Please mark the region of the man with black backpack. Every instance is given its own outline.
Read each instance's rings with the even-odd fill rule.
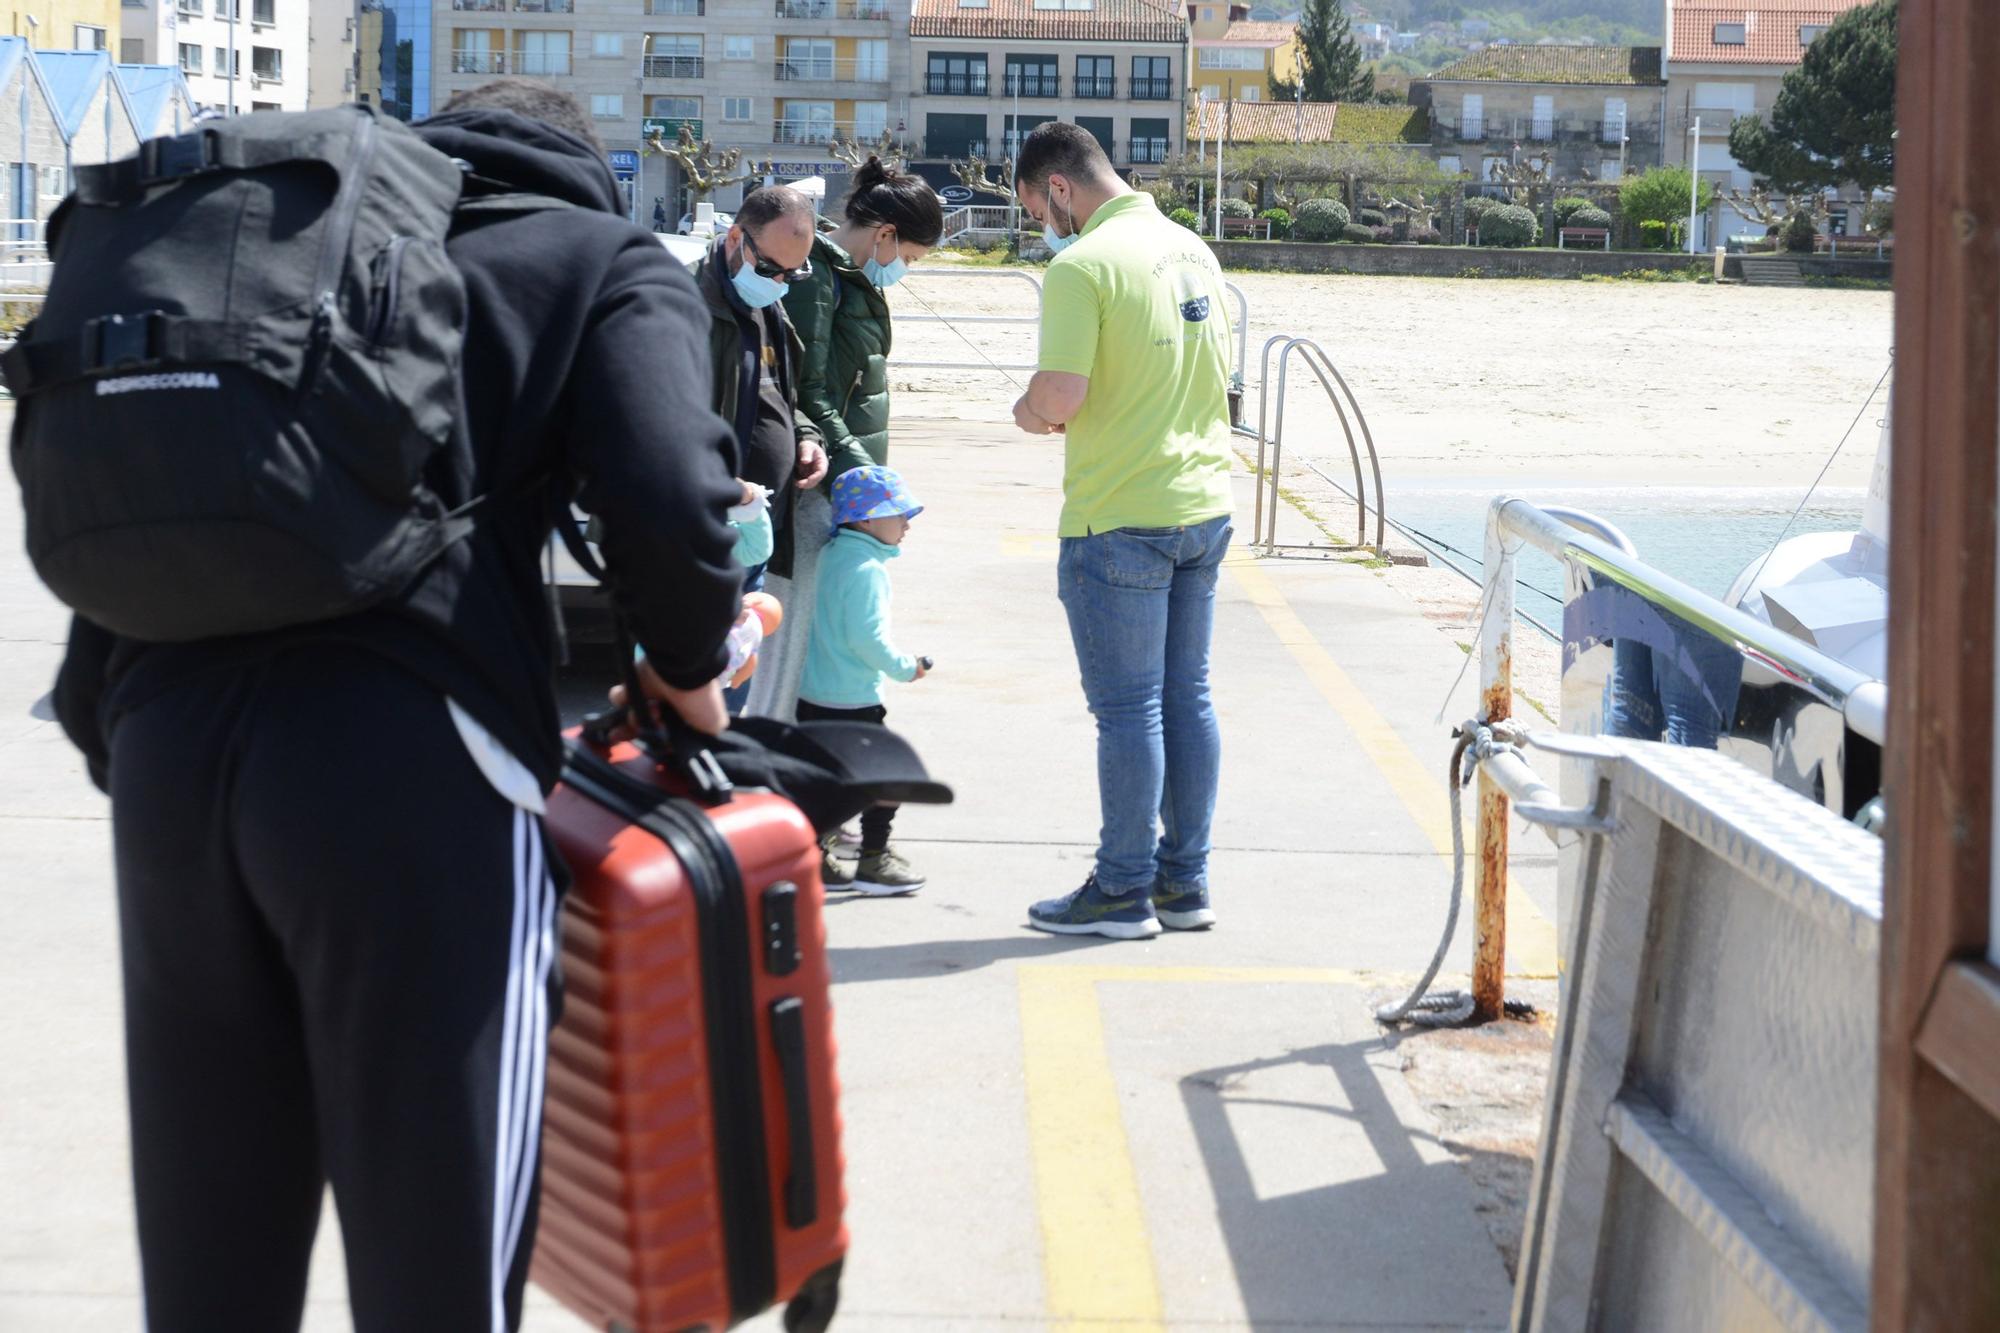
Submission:
[[[727,510],[739,495],[731,428],[709,409],[708,315],[692,281],[648,233],[629,222],[586,113],[549,86],[511,80],[459,95],[414,133],[365,108],[217,121],[80,178],[50,234],[57,266],[44,314],[3,365],[19,401],[13,442],[37,570],[78,612],[56,693],[60,718],[111,799],[122,935],[134,1171],[147,1324],[156,1333],[297,1327],[324,1186],[334,1189],[357,1329],[502,1330],[516,1326],[535,1226],[543,1074],[561,877],[538,818],[562,758],[553,688],[554,628],[539,569],[554,517],[575,496],[598,519],[615,597],[646,652],[647,685],[698,729],[721,729],[725,636],[740,607]]]

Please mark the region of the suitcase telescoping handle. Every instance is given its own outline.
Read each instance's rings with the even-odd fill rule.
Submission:
[[[818,1218],[818,1176],[815,1149],[803,1000],[793,997],[774,1002],[769,1009],[773,1044],[781,1075],[788,1127],[790,1173],[784,1187],[786,1222],[794,1231],[812,1225]]]

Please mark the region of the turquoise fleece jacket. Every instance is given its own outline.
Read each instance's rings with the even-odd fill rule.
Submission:
[[[843,528],[820,554],[817,575],[817,596],[805,666],[800,687],[800,698],[823,707],[853,709],[882,705],[884,677],[906,682],[916,679],[917,659],[897,651],[890,637],[891,588],[886,562],[900,555],[899,547],[887,545],[857,529]]]

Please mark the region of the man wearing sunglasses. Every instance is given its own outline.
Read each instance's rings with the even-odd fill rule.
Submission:
[[[796,404],[803,347],[786,314],[781,300],[789,284],[809,277],[815,215],[809,198],[785,186],[759,189],[746,197],[727,233],[716,240],[694,274],[711,313],[712,409],[733,425],[738,444],[739,479],[768,492],[772,546],[763,560],[755,548],[745,551],[745,592],[761,588],[766,571],[787,577],[791,570],[793,501],[798,493],[821,482],[829,462],[818,430]],[[748,684],[727,693],[732,713],[741,710]]]

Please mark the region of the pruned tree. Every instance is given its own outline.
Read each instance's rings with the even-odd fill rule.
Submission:
[[[1431,201],[1424,191],[1410,191],[1412,202],[1391,196],[1385,199],[1385,209],[1404,214],[1412,229],[1425,230],[1434,228],[1436,218],[1442,207]]]
[[[756,162],[744,163],[741,148],[730,148],[719,152],[711,141],[696,139],[690,127],[682,123],[675,142],[669,143],[657,128],[642,144],[642,151],[648,155],[664,156],[677,165],[690,192],[690,205],[705,199],[719,189],[752,179],[758,172]]]
[[[836,131],[826,147],[830,156],[857,170],[872,156],[878,158],[885,168],[898,172],[904,167],[904,158],[893,133],[885,129],[876,141],[865,143]]]
[[[1831,215],[1823,193],[1778,194],[1766,186],[1754,186],[1748,193],[1733,189],[1722,198],[1740,217],[1773,231],[1783,229],[1799,216],[1806,216],[1816,228],[1825,224]]]
[[[1587,178],[1580,177],[1574,182],[1565,182],[1559,179],[1552,159],[1530,160],[1526,162],[1501,161],[1492,165],[1487,172],[1487,182],[1506,187],[1510,202],[1520,204],[1539,214],[1544,202],[1552,197],[1556,190],[1566,185],[1587,183]]]
[[[1011,159],[999,163],[1000,176],[997,181],[988,178],[989,166],[982,155],[974,154],[965,162],[951,161],[949,165],[954,177],[962,184],[976,192],[999,196],[1019,203],[1019,197],[1014,186],[1014,165]]]

